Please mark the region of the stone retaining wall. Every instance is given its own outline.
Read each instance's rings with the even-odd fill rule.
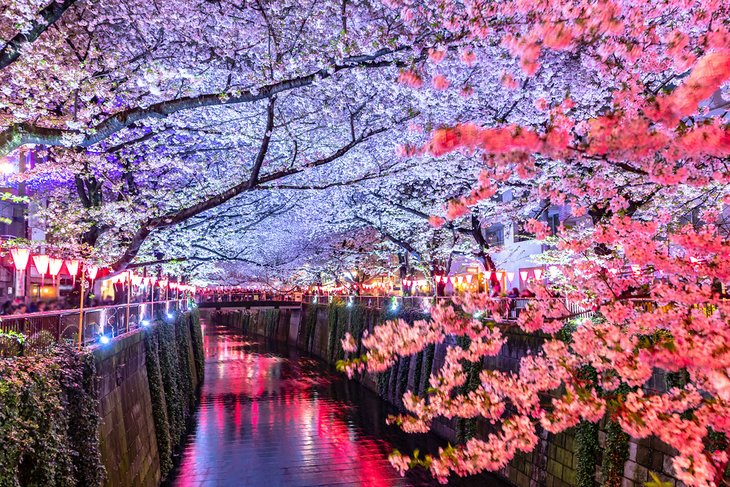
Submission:
[[[174,325],[162,325],[157,322],[144,329],[139,329],[113,339],[111,343],[93,348],[99,387],[99,408],[101,419],[100,438],[102,459],[107,471],[106,487],[158,487],[165,472],[161,470],[161,454],[158,447],[158,434],[148,371],[146,342],[159,343],[154,341],[145,340],[145,334],[155,333],[158,326],[174,326],[174,337],[179,337],[172,345],[189,368],[189,373],[178,374],[186,380],[190,380],[189,388],[196,391],[202,380],[202,371],[195,357],[202,353],[202,343],[199,338],[199,321],[188,313],[178,316]],[[185,421],[192,412],[195,404],[187,404],[189,409],[185,413]],[[157,391],[163,395],[171,391]],[[173,445],[181,443],[179,438]]]
[[[94,353],[99,382],[99,408],[102,421],[100,434],[102,459],[107,471],[107,486],[145,486],[156,487],[160,481],[160,466],[145,359],[144,333],[140,330],[121,337],[106,346],[97,348]]]

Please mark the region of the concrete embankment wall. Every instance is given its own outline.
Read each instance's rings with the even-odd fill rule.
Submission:
[[[611,485],[641,486],[650,479],[649,472],[653,472],[670,485],[679,487],[683,485],[673,477],[670,462],[675,450],[654,438],[640,440],[624,437],[618,465],[604,462],[604,453],[607,447],[614,448],[616,441],[608,445],[606,426],[602,424],[593,430],[592,436],[572,430],[557,435],[542,431],[537,448],[531,453],[519,455],[498,474],[519,487],[571,487],[579,485],[578,470],[588,468],[589,482],[583,481],[583,485],[589,485],[592,474],[594,485],[606,485],[602,471],[606,464],[615,471]],[[210,311],[211,319],[218,323],[230,326],[243,332],[265,336],[309,352],[332,364],[345,356],[338,341],[347,330],[357,337],[364,329],[370,329],[389,315],[390,310],[334,305],[305,305],[302,310],[280,309],[265,309]],[[406,359],[402,359],[389,373],[362,377],[360,382],[393,404],[399,405],[403,393],[408,390],[423,394],[428,386],[428,377],[444,364],[447,342]],[[509,333],[509,340],[497,356],[489,358],[472,371],[472,377],[477,377],[481,369],[517,370],[521,358],[541,345],[540,337],[515,331]],[[485,437],[490,426],[481,422],[445,421],[434,422],[433,428],[436,433],[453,443],[472,436]],[[407,320],[421,317],[401,313],[399,316]]]
[[[194,409],[197,396],[195,392],[202,381],[202,338],[199,319],[190,313],[179,314],[174,323],[158,321],[149,326],[115,338],[111,343],[93,349],[98,379],[99,411],[101,417],[100,440],[102,460],[107,472],[105,485],[109,487],[147,486],[156,487],[172,467],[172,451],[180,445],[187,421]]]

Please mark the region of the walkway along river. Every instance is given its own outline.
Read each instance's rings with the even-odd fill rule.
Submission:
[[[385,425],[385,417],[392,410],[375,394],[333,370],[319,360],[303,354],[296,350],[269,343],[259,337],[247,337],[225,327],[209,324],[204,326],[204,342],[206,354],[205,380],[195,425],[188,437],[178,467],[170,476],[169,484],[178,487],[201,486],[259,486],[263,487],[292,486],[434,486],[439,484],[422,470],[403,478],[388,464],[387,455],[392,449],[434,451],[442,442],[430,435],[405,435],[398,428]],[[507,485],[499,479],[482,476],[468,479],[453,478],[449,485],[490,487]]]

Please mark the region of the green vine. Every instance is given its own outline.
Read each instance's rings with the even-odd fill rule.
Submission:
[[[620,487],[622,483],[622,479],[624,470],[624,465],[628,459],[629,455],[629,436],[622,429],[619,423],[609,418],[606,424],[606,442],[604,447],[602,467],[603,487]]]
[[[430,388],[429,381],[431,375],[433,371],[433,365],[435,354],[435,346],[436,345],[432,344],[427,346],[424,350],[424,362],[423,375],[421,389],[422,391],[426,391]]]
[[[159,334],[157,326],[148,328],[145,332],[145,347],[147,372],[152,408],[153,420],[155,427],[160,463],[161,477],[165,478],[173,466],[172,457],[172,441],[170,435],[170,430],[161,369],[160,365],[158,339]]]
[[[423,364],[424,354],[424,350],[416,354],[415,360],[414,381],[414,388],[413,393],[419,396],[421,389],[421,375]]]
[[[188,421],[194,409],[196,401],[193,366],[200,384],[204,375],[204,353],[198,313],[179,315],[174,323],[159,321],[145,331],[145,347],[148,381],[151,398],[153,418],[156,433],[162,479],[169,473],[173,465],[173,454],[181,445]],[[193,362],[190,361],[192,349]]]
[[[408,385],[408,380],[410,368],[411,359],[410,355],[402,358],[399,362],[398,375],[398,379],[396,383],[396,388],[394,396],[394,400],[396,404],[401,405],[402,403],[402,398],[403,394],[407,391]]]
[[[576,475],[576,487],[593,487],[595,484],[596,459],[600,448],[598,440],[599,434],[599,424],[586,421],[581,421],[575,428],[575,453]]]
[[[95,375],[93,358],[70,347],[58,346],[46,354],[0,360],[0,446],[0,487],[43,486],[101,485],[106,475],[101,459],[97,430],[99,426],[98,397],[94,379]]]
[[[328,315],[327,326],[328,336],[327,355],[326,355],[330,362],[334,362],[336,358],[335,355],[336,349],[339,306],[333,302],[328,307]]]
[[[205,358],[202,331],[200,321],[200,313],[198,308],[195,308],[190,315],[190,323],[189,321],[192,343],[193,355],[198,381],[198,385],[202,384],[204,377]]]

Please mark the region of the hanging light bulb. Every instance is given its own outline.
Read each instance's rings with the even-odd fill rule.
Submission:
[[[536,280],[540,280],[542,276],[543,272],[543,270],[541,269],[534,269],[534,273],[535,277]]]
[[[515,273],[513,272],[507,272],[507,277],[509,282],[511,283],[513,280],[515,276]]]
[[[529,272],[527,271],[520,271],[520,276],[523,282],[526,282],[528,278]]]

